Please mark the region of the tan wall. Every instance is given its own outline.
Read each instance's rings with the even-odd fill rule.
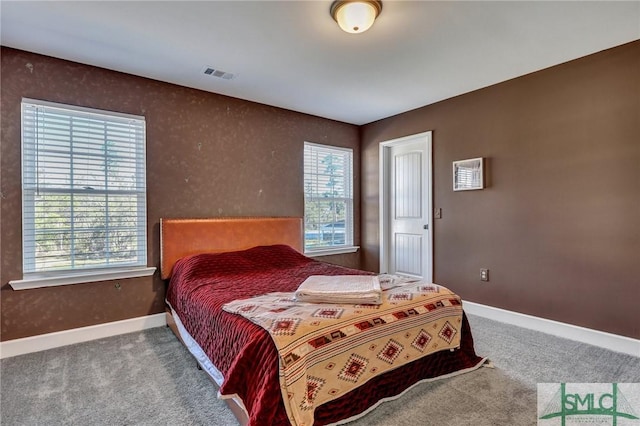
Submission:
[[[121,288],[117,290],[113,281],[39,289],[15,291],[6,283],[21,278],[20,100],[25,97],[146,116],[147,125],[148,265],[159,265],[159,218],[164,217],[273,216],[303,216],[302,158],[304,141],[354,148],[356,224],[355,229],[359,230],[359,128],[352,125],[245,101],[3,47],[1,77],[1,215],[2,219],[0,233],[1,339],[6,340],[163,312],[165,285],[158,277],[120,280]],[[359,253],[320,259],[354,267],[359,267]],[[359,231],[354,240],[359,241]]]
[[[363,126],[362,135],[362,198],[363,268],[377,270],[379,262],[378,227],[378,151],[380,142],[429,130],[433,131],[434,208],[442,208],[443,218],[434,220],[434,280],[457,291],[466,300],[636,338],[640,337],[640,126],[640,42],[635,42]],[[452,192],[452,161],[482,156],[487,158],[490,186],[483,191]],[[490,268],[490,283],[479,281],[479,268]]]

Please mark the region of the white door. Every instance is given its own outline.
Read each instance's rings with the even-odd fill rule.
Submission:
[[[381,195],[381,272],[406,275],[432,281],[431,196],[431,132],[421,134],[386,142],[381,145],[382,180]]]

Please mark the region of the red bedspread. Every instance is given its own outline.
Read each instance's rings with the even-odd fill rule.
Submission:
[[[356,275],[370,273],[320,262],[306,257],[287,246],[254,247],[244,251],[216,254],[202,254],[182,259],[175,264],[166,298],[181,320],[185,328],[198,343],[225,378],[220,394],[236,394],[241,397],[248,412],[250,425],[263,425],[266,420],[272,425],[289,425],[279,389],[278,360],[275,345],[265,330],[243,318],[223,311],[221,306],[228,302],[276,291],[293,292],[309,275]],[[471,333],[465,316],[462,326],[460,350],[439,352],[396,370],[376,377],[358,389],[317,408],[315,414],[315,425],[323,425],[359,414],[382,398],[396,395],[418,381],[475,366],[482,360],[474,352]]]

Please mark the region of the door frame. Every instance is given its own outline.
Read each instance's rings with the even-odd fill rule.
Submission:
[[[390,196],[390,175],[390,156],[391,148],[395,146],[404,144],[410,141],[415,143],[415,139],[424,138],[426,157],[428,183],[427,188],[427,201],[426,212],[428,219],[427,240],[428,254],[427,270],[422,279],[432,282],[433,278],[433,192],[433,173],[432,150],[432,131],[428,131],[421,133],[407,136],[382,142],[379,145],[379,169],[380,173],[379,184],[379,238],[380,272],[388,272],[389,258],[389,254],[390,210],[388,200]]]

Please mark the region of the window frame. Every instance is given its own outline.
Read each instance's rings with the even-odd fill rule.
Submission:
[[[360,247],[354,245],[355,232],[354,231],[355,224],[354,197],[353,149],[324,144],[320,144],[304,141],[303,169],[304,218],[304,233],[303,240],[304,254],[311,257],[339,254],[356,252]],[[343,172],[345,181],[343,185],[345,193],[344,196],[328,197],[322,197],[322,200],[334,200],[342,203],[346,203],[345,218],[345,233],[344,244],[328,245],[319,246],[315,248],[308,247],[306,235],[308,231],[307,227],[308,211],[306,203],[316,201],[315,197],[308,197],[306,188],[308,183],[308,169],[307,158],[309,149],[326,151],[332,154],[346,155],[348,160]],[[314,177],[318,173],[312,173]],[[320,226],[319,222],[316,226]]]
[[[134,115],[32,99],[23,98],[21,104],[21,147],[22,229],[23,279],[9,282],[14,289],[21,289],[81,283],[152,275],[156,268],[147,266],[148,257],[147,240],[146,134],[146,117]],[[122,126],[125,120],[134,120],[136,135],[125,141],[125,146],[134,150],[132,172],[135,177],[133,188],[123,189],[114,184],[110,186],[105,175],[105,187],[95,191],[96,196],[112,197],[122,195],[135,198],[136,206],[134,216],[136,221],[134,238],[136,239],[135,251],[131,262],[116,262],[113,266],[109,265],[110,255],[98,258],[102,261],[97,263],[94,267],[86,265],[64,267],[57,269],[37,267],[36,230],[36,191],[46,194],[68,194],[73,197],[86,190],[75,188],[73,183],[60,184],[51,189],[39,189],[37,180],[39,139],[37,134],[38,122],[26,123],[27,112],[35,108],[42,108],[49,111],[58,110],[72,121],[74,117],[94,119],[105,122],[105,126]],[[69,172],[72,176],[75,169],[72,162],[77,154],[70,145],[70,151],[59,158],[63,161],[69,161]],[[100,212],[103,208],[105,224],[109,221],[109,204],[92,211]],[[92,142],[92,147],[104,148],[106,157],[107,143]],[[71,246],[68,254],[70,262],[78,252]],[[69,219],[72,224],[77,216],[73,213],[69,213]],[[25,136],[32,130],[37,136]],[[70,124],[68,131],[77,130]],[[69,232],[74,236],[76,231],[72,228]],[[36,178],[26,176],[30,173],[35,174]],[[54,174],[50,181],[53,182],[57,176]],[[68,140],[76,142],[73,137]],[[41,217],[48,216],[44,212]]]

